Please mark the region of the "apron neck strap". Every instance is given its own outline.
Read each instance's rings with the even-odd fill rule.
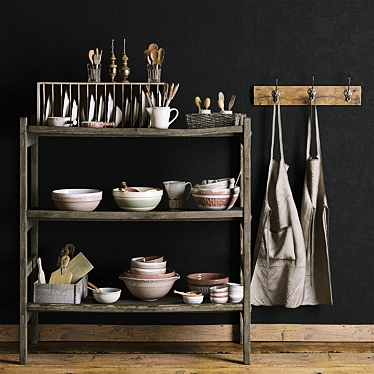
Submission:
[[[279,103],[274,103],[273,110],[272,131],[271,155],[270,161],[272,161],[274,157],[274,153],[275,133],[276,117],[276,113],[277,113],[278,123],[279,146],[281,161],[284,161],[283,140],[282,137],[281,114],[280,116],[280,103],[278,102]]]
[[[314,120],[315,126],[316,148],[316,158],[321,158],[321,149],[320,140],[319,129],[318,120],[317,109],[316,100],[314,100]],[[311,101],[310,106],[310,108],[308,120],[308,131],[307,140],[306,155],[306,159],[310,159],[311,157],[310,150],[311,146],[312,128],[313,106],[313,101]]]

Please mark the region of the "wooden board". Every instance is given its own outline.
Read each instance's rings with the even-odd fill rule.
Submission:
[[[351,101],[346,103],[344,92],[349,87],[345,86],[314,86],[316,93],[316,101],[317,105],[361,105],[361,86],[349,86],[352,93]],[[310,102],[308,92],[311,86],[277,86],[278,90],[280,93],[280,97],[279,101],[281,105],[309,105]],[[272,91],[277,88],[274,86],[254,86],[254,105],[274,105],[272,94]]]

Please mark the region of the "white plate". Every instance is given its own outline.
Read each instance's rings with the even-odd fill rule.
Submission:
[[[101,121],[102,116],[103,112],[102,108],[103,102],[102,95],[100,95],[99,103],[98,108],[98,112],[97,121]]]
[[[148,118],[148,114],[146,110],[147,104],[148,104],[147,101],[146,96],[143,90],[142,92],[142,98],[141,96],[142,104],[141,102],[142,108],[141,114],[142,116],[142,126],[140,127],[143,127],[145,123],[146,123]]]
[[[72,106],[72,111],[71,120],[73,121],[77,120],[78,107],[76,102],[74,98]]]
[[[67,117],[68,115],[69,104],[69,100],[67,92],[67,91],[66,89],[64,96],[63,110],[62,115],[63,117]]]
[[[45,120],[45,124],[47,124],[48,117],[49,117],[51,113],[50,112],[51,107],[50,96],[48,96],[46,106]]]
[[[95,109],[95,101],[93,97],[93,95],[91,95],[89,107],[88,117],[88,121],[93,121],[94,117]]]
[[[137,96],[134,97],[134,101],[133,118],[132,127],[135,127],[136,124],[138,119],[139,109],[139,105],[138,101]]]
[[[81,122],[87,121],[86,120],[85,115],[85,111],[83,106],[81,109]]]
[[[110,122],[112,116],[113,108],[113,101],[110,91],[108,94],[108,98],[107,115],[107,122]]]
[[[117,106],[116,105],[115,118],[115,127],[118,127],[122,120],[122,113],[121,109]]]
[[[130,117],[130,109],[129,100],[127,96],[126,99],[125,110],[124,127],[127,127],[128,125],[128,124]],[[130,125],[129,127],[131,127]]]

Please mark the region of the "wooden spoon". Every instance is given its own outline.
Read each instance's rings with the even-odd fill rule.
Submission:
[[[89,286],[91,286],[94,290],[100,292],[98,293],[102,294],[102,290],[92,283],[91,282],[87,282]]]
[[[224,110],[224,101],[223,103],[222,99],[218,99],[218,106],[223,112]]]
[[[152,43],[148,46],[148,50],[151,51],[154,49],[158,50],[158,45],[154,43]]]
[[[94,54],[95,54],[94,50],[90,50],[88,53],[88,57],[92,65],[94,64],[93,59]]]
[[[190,293],[182,292],[174,290],[174,293],[179,294],[183,296],[200,296],[203,294],[200,292],[201,293],[197,292],[192,292]]]
[[[224,99],[225,100],[223,92],[219,92],[218,95],[218,99],[222,100],[223,104],[224,103]],[[224,110],[223,108],[222,110]]]
[[[164,60],[165,52],[166,51],[162,48],[161,48],[158,50],[159,56],[158,55],[159,60],[159,64],[162,64]]]
[[[204,101],[204,105],[206,110],[208,109],[211,103],[211,102],[210,98],[206,98]]]
[[[152,51],[151,49],[150,55],[152,60],[154,64],[158,64],[159,62],[159,53],[157,49],[153,49]]]
[[[200,113],[201,109],[201,101],[200,97],[196,96],[195,99],[195,104],[198,108]]]

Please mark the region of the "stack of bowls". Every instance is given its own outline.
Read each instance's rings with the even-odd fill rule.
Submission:
[[[186,279],[188,286],[191,291],[195,291],[202,292],[204,296],[209,296],[210,292],[210,287],[221,285],[225,285],[229,279],[226,274],[214,273],[195,273],[187,275]]]
[[[228,287],[225,285],[218,285],[220,286],[216,286],[210,287],[210,301],[213,303],[217,303],[221,304],[229,302],[228,301]]]
[[[235,182],[234,178],[222,178],[224,179],[212,180],[205,180],[200,184],[195,185],[191,190],[194,200],[199,207],[204,210],[227,210],[231,209],[234,205],[239,195],[240,191],[240,187],[235,186]]]
[[[244,286],[240,284],[236,283],[228,283],[228,294],[229,300],[227,300],[231,303],[238,303],[242,301],[243,297]]]
[[[144,301],[154,301],[166,295],[170,290],[176,280],[180,279],[180,275],[176,273],[174,269],[168,268],[166,266],[167,261],[161,256],[150,256],[146,257],[136,257],[131,259],[131,265],[130,270],[125,270],[119,277],[125,284],[132,295]]]

